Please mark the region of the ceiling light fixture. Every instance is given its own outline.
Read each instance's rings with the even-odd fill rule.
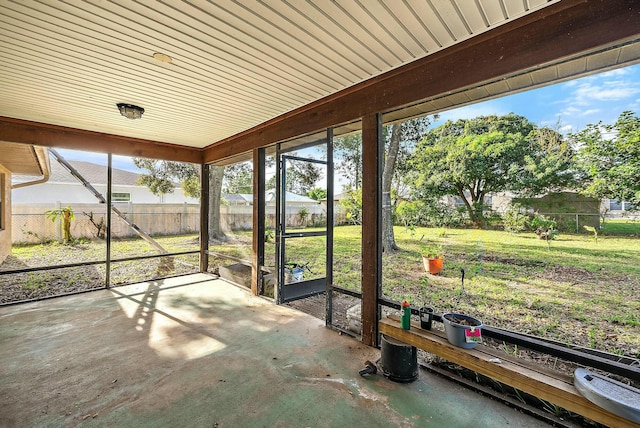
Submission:
[[[145,110],[141,107],[135,105],[122,103],[118,103],[117,106],[119,110],[121,115],[129,119],[140,119]]]

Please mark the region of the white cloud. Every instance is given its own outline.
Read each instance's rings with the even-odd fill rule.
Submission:
[[[574,92],[575,100],[581,104],[589,104],[595,101],[616,101],[623,100],[640,92],[640,87],[636,82],[614,81],[610,81],[608,82],[603,82],[603,85],[598,86],[588,84],[582,85]]]
[[[560,127],[558,131],[559,132],[562,134],[565,134],[570,133],[574,131],[574,127],[571,125],[567,125]]]
[[[602,121],[607,122],[615,118],[621,111],[629,109],[634,110],[639,105],[637,97],[640,92],[640,85],[633,67],[629,67],[610,71],[565,83],[559,88],[569,95],[555,102],[560,106],[559,115],[569,122],[581,122],[587,118],[592,122]]]
[[[606,78],[611,77],[615,77],[628,75],[631,72],[629,68],[620,68],[612,70],[600,74],[599,76]]]

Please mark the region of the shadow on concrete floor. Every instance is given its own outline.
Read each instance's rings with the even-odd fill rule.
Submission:
[[[313,317],[250,295],[247,291],[204,273],[0,308],[0,427],[48,426],[189,427],[312,427],[377,426],[526,427],[547,426],[539,421],[439,377],[421,371],[419,380],[410,384],[396,384],[378,375],[367,378],[357,375],[366,360],[377,361],[380,351],[324,327],[324,322]]]

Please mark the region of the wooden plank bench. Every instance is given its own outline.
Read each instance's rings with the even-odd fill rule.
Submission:
[[[543,368],[527,364],[483,345],[479,345],[473,349],[463,349],[450,344],[442,331],[421,329],[417,323],[412,323],[410,330],[402,330],[399,319],[383,318],[379,323],[379,331],[383,334],[441,357],[449,361],[486,376],[590,419],[611,427],[632,427],[639,428],[640,425],[612,413],[597,406],[582,396],[573,385],[573,378],[559,373],[553,373]]]

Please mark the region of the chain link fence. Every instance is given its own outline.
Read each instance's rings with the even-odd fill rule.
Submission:
[[[557,227],[560,232],[571,233],[587,233],[585,226],[592,227],[596,229],[596,230],[600,228],[602,218],[601,218],[600,214],[586,213],[557,213],[549,212],[551,213],[539,212],[543,215],[557,222]]]

